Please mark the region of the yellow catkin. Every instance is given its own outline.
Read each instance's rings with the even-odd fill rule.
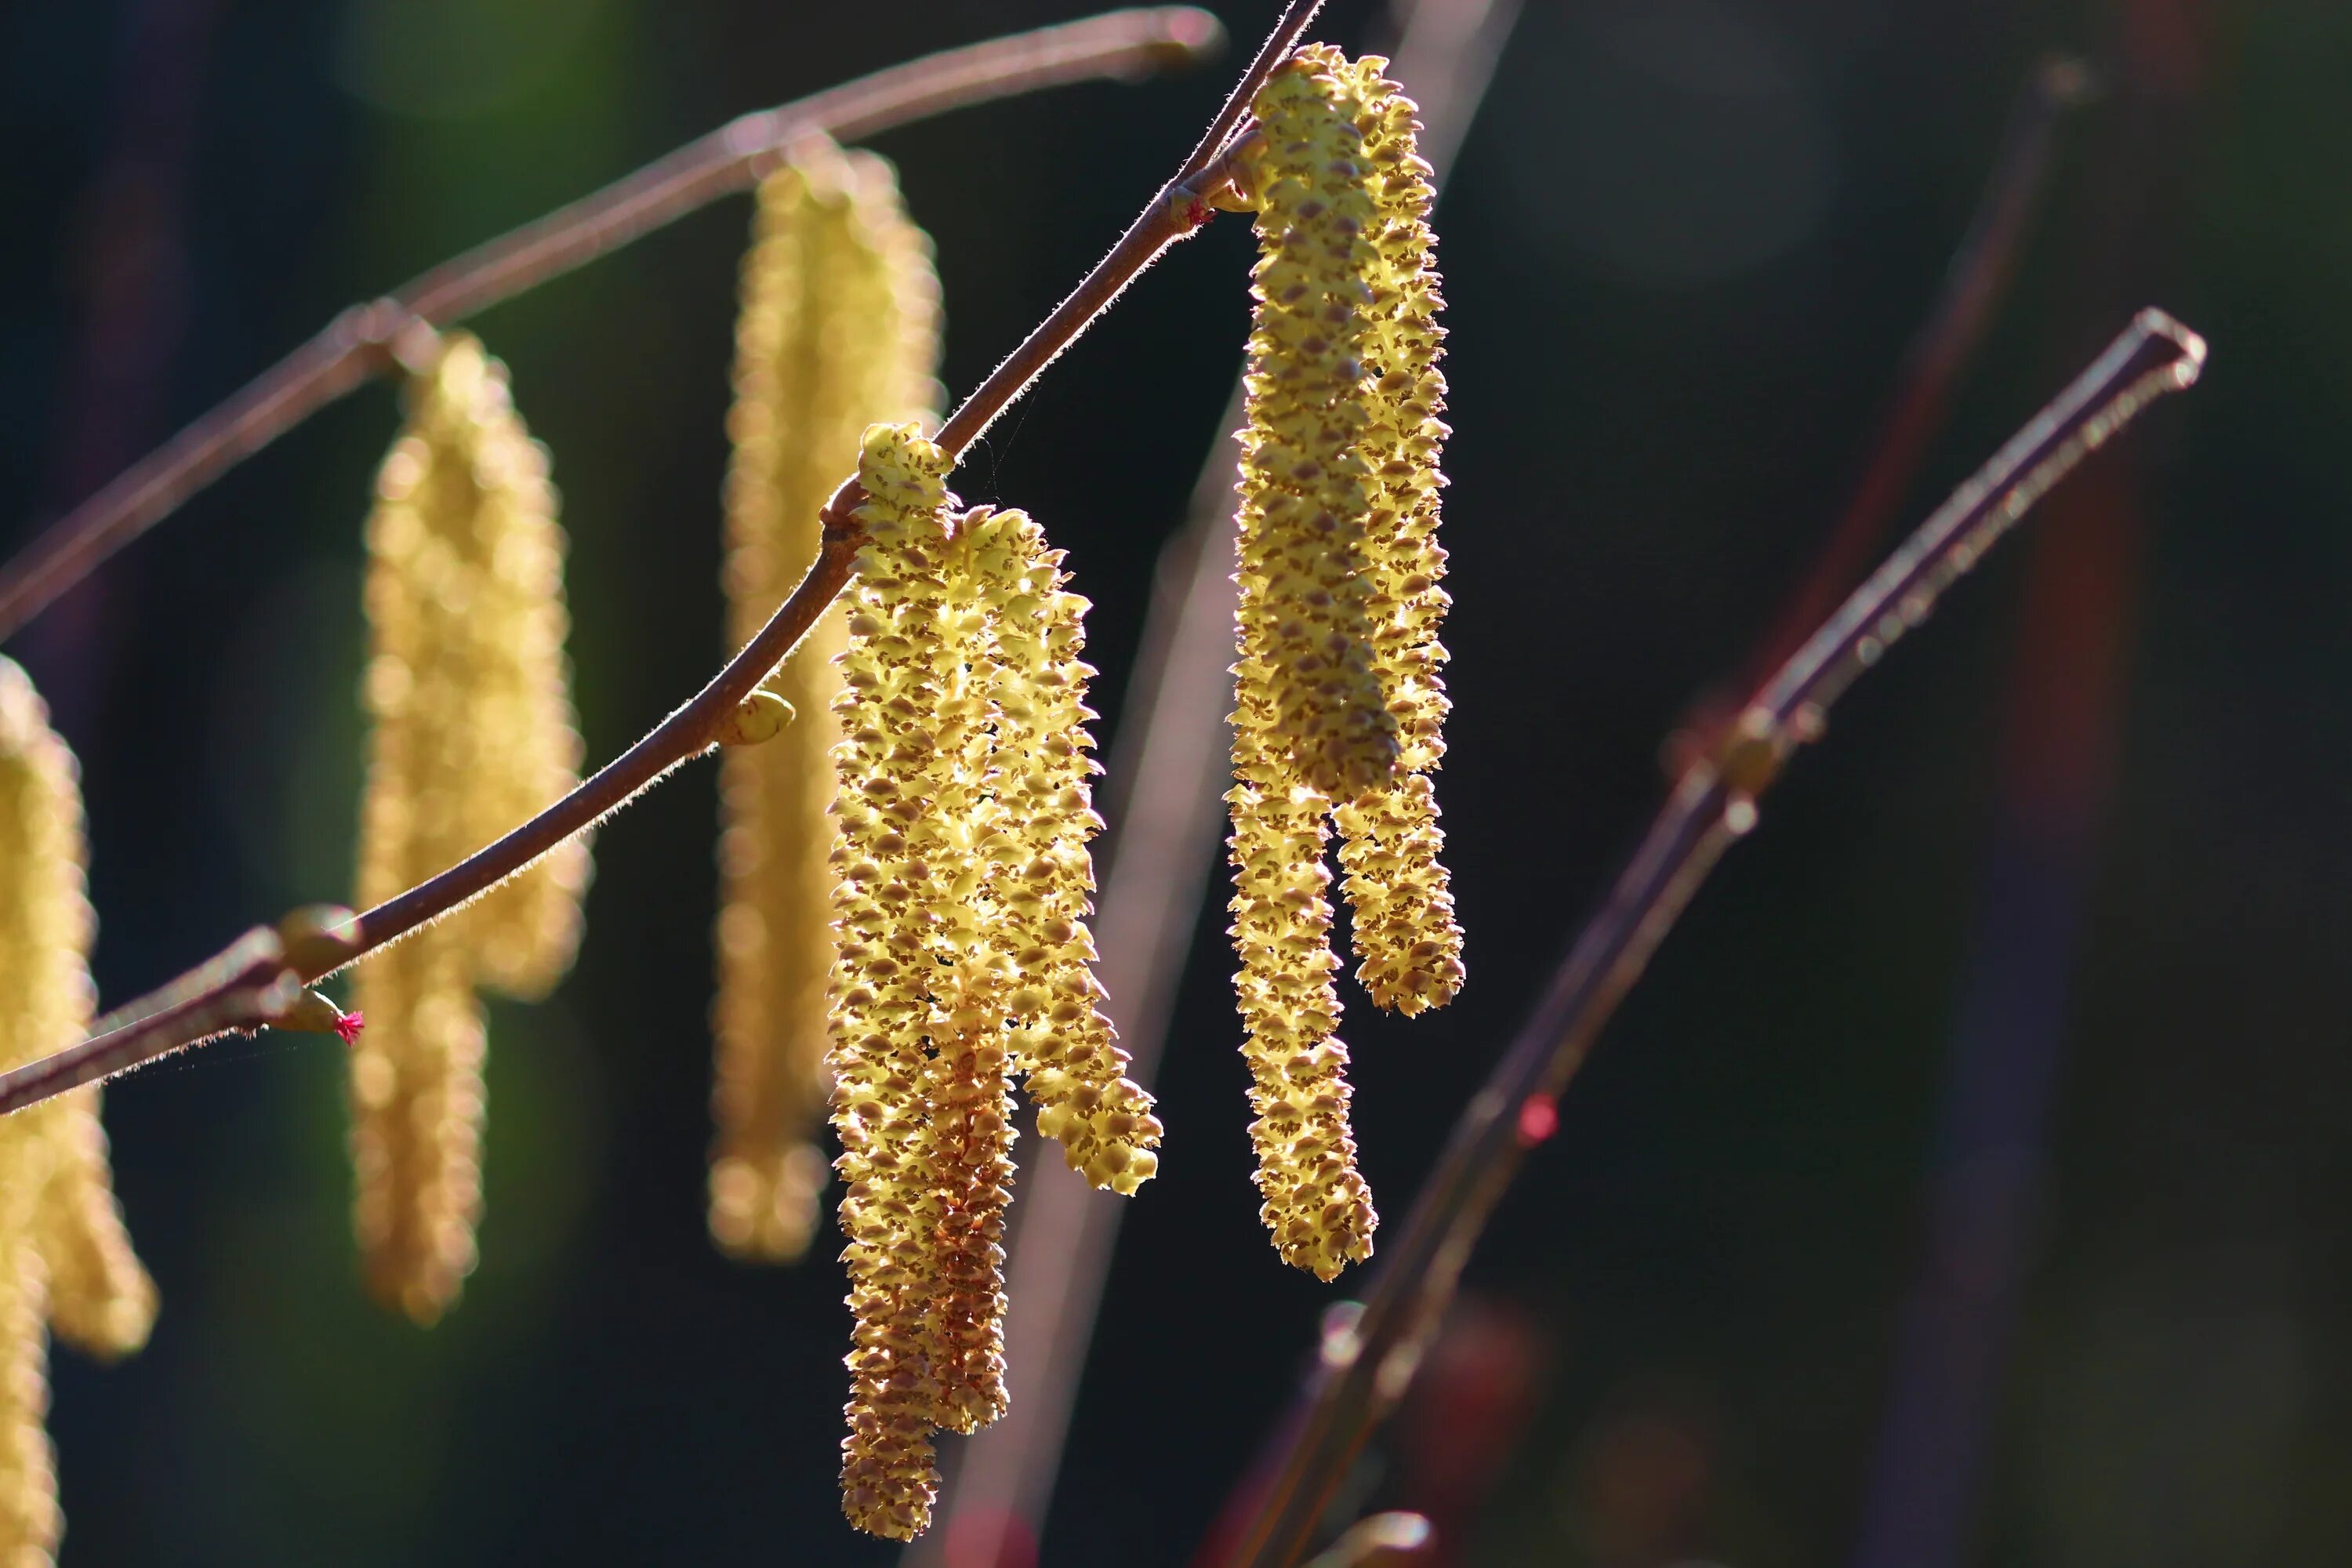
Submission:
[[[1237,1000],[1245,1032],[1244,1055],[1251,1071],[1252,1135],[1264,1221],[1283,1259],[1330,1280],[1347,1265],[1370,1257],[1377,1219],[1368,1185],[1358,1171],[1349,1117],[1348,1052],[1335,1034],[1341,1008],[1331,977],[1340,964],[1330,945],[1329,872],[1324,861],[1328,801],[1295,779],[1265,738],[1275,723],[1270,679],[1261,658],[1246,652],[1238,664],[1231,852],[1234,874],[1231,932],[1238,953]]]
[[[1094,1185],[1129,1194],[1156,1173],[1160,1128],[1149,1094],[1124,1075],[1129,1059],[1103,1010],[1104,994],[1091,969],[1096,954],[1087,921],[1095,882],[1088,843],[1103,825],[1092,809],[1090,778],[1097,773],[1085,697],[1093,668],[1081,660],[1087,600],[1066,590],[1062,552],[1047,549],[1042,530],[1023,512],[974,509],[958,531],[971,573],[992,602],[991,679],[996,708],[992,831],[982,851],[990,865],[993,933],[1018,980],[1007,1001],[1040,1134],[1061,1142],[1067,1163]]]
[[[1417,155],[1415,106],[1383,72],[1387,60],[1372,56],[1352,64],[1320,47],[1309,54],[1358,89],[1363,160],[1374,198],[1372,299],[1364,366],[1370,412],[1360,448],[1370,470],[1367,538],[1370,653],[1402,743],[1398,775],[1340,805],[1335,814],[1360,982],[1377,1005],[1410,1015],[1449,1002],[1463,981],[1462,939],[1442,858],[1444,837],[1430,773],[1444,757],[1443,723],[1449,706],[1441,673],[1447,654],[1437,636],[1449,598],[1442,586],[1446,555],[1437,542],[1445,382],[1437,366],[1444,333],[1434,321],[1442,301],[1428,216],[1433,195],[1428,165]]]
[[[928,1047],[949,1028],[979,956],[962,944],[983,872],[970,836],[984,763],[985,708],[970,678],[959,618],[971,615],[949,585],[944,453],[908,425],[876,426],[866,435],[858,471],[868,498],[856,515],[866,536],[848,596],[849,642],[840,667],[837,825],[832,909],[838,949],[832,998],[833,1122],[841,1142],[842,1223],[854,1331],[842,1478],[845,1513],[860,1530],[904,1541],[926,1528],[936,1487],[930,1431],[940,1424],[941,1384],[931,1356],[940,1233],[948,1185],[936,1167],[925,1107],[946,1089]]]
[[[1373,204],[1361,161],[1360,97],[1354,84],[1302,57],[1277,69],[1255,100],[1264,138],[1246,174],[1257,196],[1261,255],[1253,273],[1255,307],[1245,381],[1247,418],[1242,436],[1240,530],[1245,643],[1262,658],[1271,709],[1264,743],[1290,763],[1299,780],[1327,796],[1352,795],[1392,777],[1399,752],[1397,728],[1371,660],[1366,531],[1369,471],[1358,449],[1369,414],[1362,366],[1371,307]]]
[[[549,804],[576,782],[580,751],[563,651],[562,544],[545,456],[515,416],[503,369],[467,334],[451,334],[407,389],[408,422],[383,466],[366,535],[370,559],[364,604],[373,642],[363,697],[373,724],[361,828],[358,900],[370,906],[455,862]],[[452,1302],[473,1263],[479,1204],[485,1026],[477,984],[537,996],[559,979],[576,950],[588,861],[584,843],[574,840],[460,913],[429,927],[359,967],[353,1000],[369,1023],[351,1056],[356,1226],[371,1289],[419,1322],[431,1322]]]
[[[818,511],[856,459],[868,423],[909,419],[937,405],[938,290],[928,238],[907,220],[888,163],[815,141],[760,185],[754,243],[743,264],[727,488],[730,629],[738,644],[748,641],[794,586],[818,552]],[[834,955],[828,912],[836,723],[830,709],[841,685],[834,662],[846,640],[839,606],[823,617],[766,687],[796,714],[776,740],[723,754],[714,1119],[709,1221],[717,1243],[738,1257],[794,1260],[806,1250],[827,1168],[814,1138],[825,1112],[826,984]]]
[[[79,1090],[0,1121],[0,1564],[47,1563],[60,1531],[50,1447],[43,1423],[47,1405],[45,1314],[62,1336],[101,1356],[118,1356],[144,1343],[156,1309],[153,1287],[131,1251],[112,1192],[95,1088]],[[78,772],[72,754],[48,725],[46,709],[19,666],[0,657],[0,1068],[13,1067],[64,1047],[87,1033],[94,998],[87,964],[95,926],[84,889],[85,843]]]

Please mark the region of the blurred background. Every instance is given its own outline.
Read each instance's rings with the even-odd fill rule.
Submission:
[[[1898,377],[2037,60],[2075,51],[2102,89],[2063,121],[2008,297],[1900,497],[1914,521],[2148,303],[2210,338],[2209,374],[2090,466],[1837,713],[1613,1024],[1474,1263],[1443,1345],[1346,1500],[1430,1513],[1451,1563],[2187,1565],[2352,1561],[2352,473],[2343,460],[2352,348],[2352,10],[2333,0],[1529,0],[1440,208],[1452,335],[1453,749],[1441,782],[1472,979],[1454,1006],[1405,1026],[1349,998],[1363,1160],[1391,1224],[1662,791],[1661,742],[1765,637],[1865,471]],[[835,1264],[763,1271],[723,1261],[703,1228],[714,772],[691,767],[601,837],[584,962],[551,1005],[494,1014],[483,1261],[456,1314],[427,1334],[365,1302],[348,1239],[341,1067],[331,1042],[269,1035],[163,1063],[109,1091],[121,1192],[165,1303],[152,1348],[112,1371],[60,1353],[54,1378],[69,1563],[887,1562],[839,1521],[835,1486],[846,1322]],[[16,0],[0,17],[0,547],[11,548],[351,303],[756,107],[935,47],[1080,14],[1056,0],[806,6],[727,0]],[[359,770],[360,520],[397,409],[381,385],[344,401],[205,493],[13,642],[86,764],[106,997],[151,987],[289,904],[349,894]],[[1129,1210],[1041,1552],[1045,1563],[1191,1562],[1296,1384],[1333,1289],[1282,1268],[1256,1225],[1219,882],[1176,1007],[1163,1073],[1164,1171]],[[579,695],[592,758],[614,753],[721,660],[718,501],[735,272],[750,209],[735,198],[478,319],[564,491]],[[1240,356],[1249,231],[1231,218],[1175,252],[972,454],[959,488],[1045,520],[1090,595],[1105,730],[1117,725],[1159,548],[1181,521]],[[950,311],[946,384],[965,390],[1074,282],[1183,153],[1276,7],[1219,5],[1240,46],[1203,73],[993,106],[878,138],[938,245]],[[1377,5],[1340,0],[1318,31],[1355,49],[1389,27]]]

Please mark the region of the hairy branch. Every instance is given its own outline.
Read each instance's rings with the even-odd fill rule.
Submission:
[[[694,697],[561,802],[455,866],[361,915],[358,939],[333,951],[287,955],[278,976],[307,984],[465,905],[622,806],[681,763],[711,749],[721,724],[784,659],[847,583],[859,541],[853,516],[859,491],[852,479],[826,505],[822,545],[809,574],[761,631]],[[950,416],[936,439],[959,458],[982,431],[1170,245],[1196,229],[1211,211],[1204,202],[1221,182],[1235,143],[1219,140],[1194,153],[1067,299]],[[235,984],[261,994],[249,970],[232,983],[198,990],[195,1001],[161,1011],[138,1002],[121,1012],[137,1019],[0,1076],[0,1114],[11,1112],[222,1033],[271,1021],[265,1009],[222,1017],[223,1004]],[[1246,104],[1301,34],[1321,0],[1293,0],[1273,37],[1246,70],[1218,121],[1226,124],[1234,102]],[[191,976],[165,989],[184,991]]]
[[[886,69],[782,107],[746,114],[599,192],[444,264],[379,300],[347,310],[320,333],[66,515],[0,570],[0,641],[11,637],[97,567],[222,475],[323,407],[397,365],[400,342],[418,326],[445,327],[597,258],[756,181],[794,140],[819,132],[845,141],[985,101],[1097,78],[1125,77],[1196,61],[1222,41],[1221,25],[1204,10],[1174,6],[1117,12],[942,52]]]
[[[1851,681],[1929,613],[1937,596],[2050,489],[2156,397],[2194,384],[2206,355],[2203,340],[2160,312],[2149,310],[1957,492],[1766,681],[1712,756],[1686,770],[1600,910],[1577,939],[1532,1017],[1467,1108],[1380,1269],[1354,1326],[1326,1340],[1318,1375],[1294,1416],[1261,1506],[1232,1560],[1236,1568],[1279,1568],[1295,1562],[1371,1429],[1402,1394],[1488,1218],[1532,1146],[1549,1133],[1555,1101],[1581,1064],[1593,1040],[1725,848],[1757,824],[1756,802],[1797,747],[1820,736],[1828,709]]]

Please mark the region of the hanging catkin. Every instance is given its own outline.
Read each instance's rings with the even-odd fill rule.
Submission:
[[[854,1325],[842,1479],[845,1513],[860,1530],[908,1540],[927,1526],[936,1485],[930,1436],[940,1402],[930,1333],[943,1187],[928,1132],[927,1101],[934,1086],[928,1045],[948,1027],[955,990],[973,967],[949,937],[975,917],[953,902],[975,897],[982,869],[967,835],[984,757],[951,610],[946,570],[945,454],[907,425],[867,431],[858,469],[867,498],[856,515],[866,535],[848,606],[849,642],[841,664],[838,823],[833,911],[838,951],[832,988],[833,1122],[841,1141],[842,1225]]]
[[[1363,369],[1372,304],[1374,204],[1364,174],[1360,90],[1319,51],[1304,51],[1274,73],[1255,101],[1263,136],[1248,175],[1260,211],[1242,464],[1232,806],[1233,927],[1263,1217],[1283,1258],[1327,1279],[1370,1253],[1377,1216],[1355,1162],[1336,991],[1325,848],[1333,797],[1383,786],[1398,762],[1397,729],[1370,653],[1370,470],[1360,450],[1371,411]]]
[[[370,906],[444,868],[523,821],[576,784],[581,748],[570,700],[562,575],[563,544],[545,456],[513,412],[504,370],[469,334],[454,333],[407,387],[408,421],[383,466],[366,534],[370,561],[364,603],[373,643],[363,694],[373,725],[361,829],[359,901]],[[479,1212],[484,1018],[477,984],[536,997],[556,983],[575,953],[588,861],[584,840],[572,841],[467,909],[373,957],[357,970],[355,1002],[369,1022],[351,1057],[356,1227],[372,1289],[419,1322],[431,1322],[452,1302],[475,1259],[474,1228]]]
[[[907,219],[887,163],[817,140],[796,148],[793,162],[761,183],[753,245],[743,264],[730,433],[734,451],[726,486],[729,544],[725,578],[732,637],[747,642],[790,593],[818,552],[818,511],[856,458],[868,423],[913,419],[937,406],[938,289],[928,238]],[[796,713],[782,735],[758,747],[730,748],[721,758],[721,910],[718,924],[717,1054],[709,1218],[714,1239],[739,1257],[795,1260],[808,1247],[826,1169],[816,1138],[825,1112],[826,985],[834,953],[829,911],[833,748],[840,734],[831,709],[840,683],[834,661],[846,641],[843,609],[824,615],[766,686]]]
[[[43,1424],[47,1403],[44,1313],[61,1337],[110,1359],[145,1342],[156,1310],[153,1287],[131,1251],[112,1189],[94,1086],[0,1120],[0,1563],[47,1563],[59,1531],[50,1447]],[[87,963],[95,927],[84,888],[85,843],[78,771],[71,753],[48,725],[47,710],[19,666],[0,657],[0,1068],[13,1067],[62,1048],[88,1033],[94,996]]]
[[[1150,1095],[1124,1075],[1129,1061],[1103,1010],[1104,994],[1091,969],[1096,954],[1087,921],[1095,883],[1088,844],[1103,825],[1092,809],[1090,778],[1102,770],[1093,759],[1086,685],[1095,671],[1082,660],[1087,600],[1066,590],[1063,552],[1047,549],[1042,529],[1022,512],[974,509],[958,527],[962,557],[990,601],[989,678],[996,710],[992,829],[982,847],[990,864],[992,934],[1017,980],[1006,1004],[1015,1026],[1014,1047],[1042,1135],[1060,1141],[1068,1164],[1094,1185],[1129,1194],[1155,1173],[1160,1131]]]
[[[1410,1015],[1449,1002],[1463,983],[1462,942],[1442,856],[1444,837],[1429,773],[1444,757],[1443,722],[1449,707],[1441,673],[1446,652],[1437,635],[1449,598],[1442,587],[1446,554],[1438,543],[1444,380],[1437,366],[1444,334],[1434,318],[1443,304],[1428,216],[1433,195],[1429,167],[1416,153],[1417,108],[1383,73],[1387,60],[1370,56],[1350,65],[1331,50],[1302,51],[1358,90],[1361,165],[1373,197],[1370,327],[1364,345],[1369,415],[1360,447],[1368,468],[1370,506],[1366,532],[1371,659],[1402,743],[1397,775],[1341,804],[1335,814],[1360,982],[1377,1005]]]

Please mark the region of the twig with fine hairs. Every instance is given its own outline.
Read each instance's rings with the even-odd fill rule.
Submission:
[[[306,985],[466,905],[622,807],[686,761],[711,750],[724,723],[790,653],[846,584],[861,539],[853,514],[861,494],[853,477],[827,504],[818,557],[784,605],[702,689],[624,752],[551,807],[467,858],[360,915],[357,935],[348,943],[290,955],[283,973]],[[1055,310],[950,415],[936,440],[958,459],[981,432],[1165,249],[1205,223],[1242,137],[1194,154],[1154,195],[1118,243]],[[226,1031],[268,1022],[262,1016],[219,1019],[210,1006],[167,1013],[107,1032],[0,1075],[0,1115],[11,1112]],[[1274,37],[1244,75],[1232,100],[1245,105],[1292,47],[1319,5],[1319,0],[1293,0]]]
[[[2151,309],[1967,482],[1766,681],[1711,757],[1686,769],[1601,907],[1575,942],[1530,1020],[1462,1115],[1351,1326],[1325,1337],[1316,1378],[1289,1420],[1289,1435],[1260,1506],[1231,1561],[1235,1568],[1285,1568],[1297,1560],[1369,1434],[1402,1394],[1487,1220],[1531,1148],[1551,1131],[1555,1104],[1602,1026],[1723,851],[1757,824],[1757,802],[1798,746],[1818,738],[1833,700],[1895,641],[1927,617],[1938,595],[2048,490],[2158,395],[2193,384],[2206,357],[2200,337]]]
[[[1187,5],[1121,11],[948,50],[877,72],[787,105],[747,114],[583,199],[436,268],[386,296],[345,310],[320,333],[61,518],[0,571],[0,640],[7,639],[104,562],[226,472],[329,405],[397,365],[403,341],[455,322],[593,259],[756,181],[795,140],[821,132],[843,140],[866,136],[947,110],[1087,79],[1125,77],[1197,61],[1222,42],[1222,27],[1211,14]]]
[[[1237,384],[1192,498],[1188,524],[1163,549],[1100,800],[1109,825],[1099,858],[1106,865],[1095,925],[1100,977],[1118,1013],[1131,1079],[1148,1087],[1155,1076],[1178,981],[1189,954],[1202,892],[1219,852],[1223,792],[1231,782],[1228,725],[1236,599],[1233,573],[1241,391]],[[953,1561],[1012,1561],[1041,1534],[1060,1466],[1074,1403],[1126,1204],[1107,1199],[1052,1157],[1031,1161],[1007,1253],[1007,1415],[963,1445],[948,1478],[938,1528],[910,1549],[909,1568],[931,1568]],[[1481,100],[1519,9],[1517,0],[1419,0],[1398,7],[1403,22],[1390,70],[1422,107],[1419,144],[1439,186]]]

